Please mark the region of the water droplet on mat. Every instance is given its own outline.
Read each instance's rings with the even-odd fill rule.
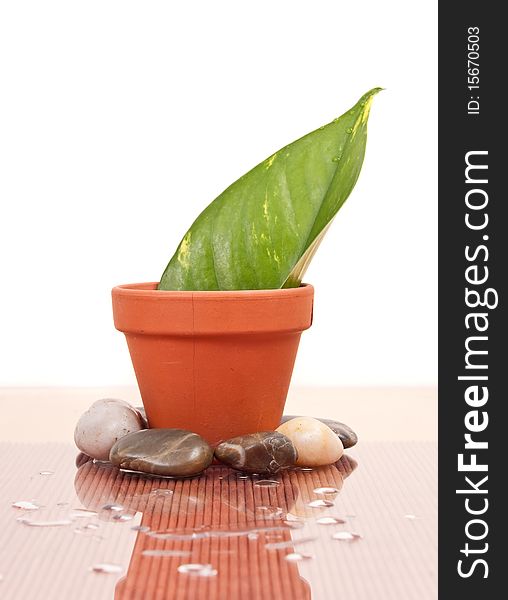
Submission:
[[[320,488],[316,488],[313,490],[315,494],[322,495],[334,495],[339,493],[339,489],[338,489],[334,487],[318,487]]]
[[[324,508],[334,506],[334,504],[332,501],[319,499],[321,500],[314,500],[308,503],[308,506],[312,508]]]
[[[164,499],[164,498],[171,497],[174,493],[174,491],[169,489],[156,489],[150,492],[151,496]]]
[[[134,515],[129,513],[117,513],[112,516],[112,520],[119,522],[123,522],[132,520],[134,517]]]
[[[356,541],[362,538],[363,537],[359,534],[347,531],[340,531],[332,535],[332,539],[340,541],[344,541],[349,542]]]
[[[118,504],[110,503],[112,504],[106,504],[102,506],[102,510],[107,511],[116,512],[120,512],[124,510],[124,508],[122,505]]]
[[[297,562],[310,559],[312,558],[312,556],[308,554],[304,554],[295,552],[287,554],[284,558],[288,561],[291,562]]]
[[[18,520],[25,525],[35,527],[56,527],[70,525],[73,521],[64,519],[61,520],[31,520],[23,518]]]
[[[177,569],[179,573],[192,575],[195,576],[208,577],[217,575],[217,570],[213,568],[211,564],[189,563],[180,565]]]
[[[95,573],[108,574],[114,574],[122,572],[123,568],[119,565],[111,563],[99,563],[92,566],[90,570]]]
[[[338,518],[330,516],[324,516],[326,517],[317,518],[316,523],[322,525],[327,525],[344,524],[345,520]]]
[[[144,533],[150,531],[150,527],[141,525],[131,526],[131,530],[140,532]]]
[[[276,487],[280,485],[280,482],[275,480],[270,480],[266,479],[264,480],[260,480],[254,483],[255,488],[256,487],[264,487],[271,488]]]
[[[23,510],[37,510],[42,507],[41,506],[33,502],[29,501],[19,501],[12,503],[12,507]]]

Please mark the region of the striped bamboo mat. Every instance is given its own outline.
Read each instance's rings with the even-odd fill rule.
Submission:
[[[105,464],[79,461],[75,466],[76,451],[67,444],[0,444],[5,477],[1,490],[0,598],[7,600],[255,600],[281,599],[430,600],[437,597],[437,452],[435,443],[361,443],[335,465],[310,471],[294,470],[268,481],[258,477],[245,477],[225,467],[213,466],[201,477],[185,480],[162,479],[121,472]],[[39,510],[15,509],[12,502],[32,501]],[[337,489],[337,493],[324,494],[315,491],[324,487]]]

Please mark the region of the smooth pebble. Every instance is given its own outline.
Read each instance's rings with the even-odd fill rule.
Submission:
[[[354,446],[358,441],[358,436],[348,425],[331,419],[318,418],[316,419],[328,426],[342,441],[344,449]],[[281,420],[281,424],[295,418],[300,418],[295,415],[284,415]]]
[[[86,455],[98,460],[105,461],[109,460],[109,453],[115,442],[126,435],[141,430],[144,426],[142,418],[138,411],[126,402],[116,399],[102,399],[93,403],[90,407],[79,419],[74,432],[74,439],[77,447]]]
[[[179,429],[147,429],[127,435],[118,440],[110,451],[110,461],[119,468],[165,476],[180,477],[188,477],[198,474],[209,466],[213,459],[213,451],[207,442],[198,434]]]
[[[215,448],[215,455],[218,460],[231,467],[247,473],[268,474],[275,474],[284,469],[294,466],[297,459],[297,453],[294,445],[289,438],[278,431],[254,433],[236,437],[221,443]]]
[[[296,465],[302,467],[315,467],[327,465],[334,463],[342,456],[344,449],[343,445],[339,437],[327,426],[317,419],[310,417],[298,417],[285,422],[277,428],[278,432],[283,434],[291,440],[296,448],[298,456]]]

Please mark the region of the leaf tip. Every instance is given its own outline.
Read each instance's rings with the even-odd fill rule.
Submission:
[[[356,106],[360,106],[362,110],[367,112],[370,108],[371,103],[374,96],[381,91],[382,91],[386,88],[378,87],[373,88],[362,96]]]

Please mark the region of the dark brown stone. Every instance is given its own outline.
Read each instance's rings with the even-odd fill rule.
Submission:
[[[110,456],[111,462],[120,468],[164,476],[185,477],[196,475],[208,467],[213,459],[213,451],[206,441],[197,434],[188,431],[177,429],[146,429],[126,435],[118,440],[111,449]]]
[[[315,417],[320,421],[329,427],[340,438],[345,449],[354,446],[358,441],[357,435],[348,425],[334,420]],[[284,415],[281,420],[281,424],[294,418],[298,418],[294,415]]]
[[[225,464],[233,468],[247,473],[274,474],[281,470],[294,466],[297,459],[297,451],[291,440],[281,433],[274,431],[270,432],[262,432],[236,437],[221,443],[215,449],[215,457]]]

